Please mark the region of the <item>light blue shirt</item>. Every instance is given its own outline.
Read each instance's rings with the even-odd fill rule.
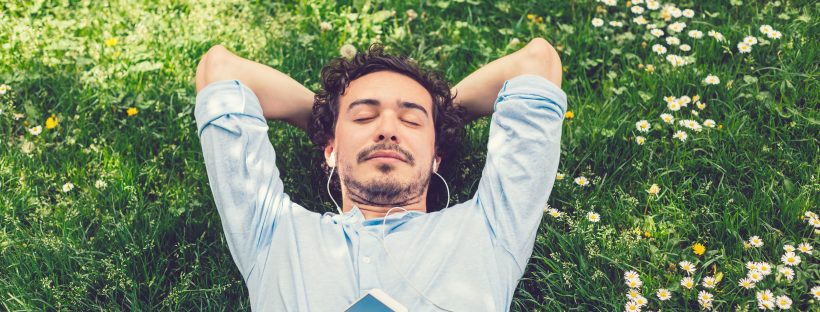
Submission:
[[[268,136],[268,127],[258,99],[252,91],[236,79],[211,83],[196,96],[195,115],[209,181],[231,254],[247,285],[253,311],[342,311],[372,288],[379,288],[413,311],[442,311],[438,306],[451,311],[509,311],[514,292],[532,254],[536,235],[558,170],[562,122],[567,108],[566,94],[552,82],[536,75],[521,75],[505,82],[496,99],[490,127],[487,157],[476,194],[472,199],[439,211],[428,213],[395,209],[385,218],[365,219],[357,207],[343,214],[312,212],[292,201],[286,193],[275,163],[276,153]]]

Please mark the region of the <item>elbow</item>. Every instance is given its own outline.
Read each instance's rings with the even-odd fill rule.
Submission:
[[[223,45],[214,45],[203,55],[198,64],[195,75],[196,87],[197,93],[211,83],[220,80],[224,80],[228,76],[227,71],[230,67],[226,65],[232,55]]]
[[[545,39],[539,37],[533,39],[523,48],[520,60],[521,64],[521,69],[524,74],[535,74],[543,77],[560,87],[562,79],[562,65],[560,56],[555,48]]]

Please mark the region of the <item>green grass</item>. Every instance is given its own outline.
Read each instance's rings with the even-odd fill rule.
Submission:
[[[209,186],[194,122],[194,71],[200,56],[214,44],[223,44],[239,55],[275,67],[316,91],[321,68],[348,42],[361,50],[378,38],[391,52],[406,54],[443,73],[453,84],[484,64],[520,48],[529,38],[544,37],[558,47],[566,70],[563,86],[575,117],[564,122],[560,170],[566,177],[556,182],[548,204],[565,215],[557,219],[545,214],[532,258],[511,305],[513,311],[622,310],[627,302],[623,272],[637,270],[650,310],[698,310],[697,293],[705,288],[683,289],[678,282],[685,274],[675,265],[684,259],[696,264],[695,280],[720,272],[724,277],[713,290],[715,310],[757,310],[754,292],[765,288],[793,299],[793,309],[820,311],[820,304],[808,291],[820,281],[819,233],[802,218],[807,211],[820,212],[820,93],[818,4],[811,1],[691,1],[677,4],[695,11],[684,32],[676,36],[693,49],[682,53],[635,23],[623,0],[615,8],[591,1],[437,1],[427,3],[302,1],[288,4],[246,3],[201,4],[196,1],[122,2],[105,5],[101,2],[11,1],[0,4],[0,83],[11,87],[0,99],[0,306],[4,310],[248,310],[247,292],[229,254]],[[319,168],[321,157],[302,132],[282,122],[271,122],[271,134],[286,188],[292,199],[318,212],[333,211]],[[471,123],[458,163],[443,169],[456,202],[472,196],[483,167],[489,119]],[[737,286],[748,260],[780,265],[783,245],[803,242],[814,245],[813,254],[802,254],[793,282],[785,280],[776,270],[750,291]],[[673,113],[667,109],[664,96],[697,96],[708,105],[695,116],[689,114],[694,104]],[[694,63],[676,68],[650,50],[654,43],[663,43],[671,53],[694,56]],[[684,119],[713,119],[718,126],[694,133],[676,123]],[[736,45],[748,34],[763,39],[747,54],[739,54]],[[592,27],[592,18],[623,21],[625,27]],[[782,39],[769,39],[757,29],[764,23],[783,33]],[[761,248],[743,248],[750,236],[759,236],[765,243]],[[659,287],[672,290],[672,299],[660,302],[654,294]],[[431,202],[445,203],[440,185],[431,190]],[[637,132],[635,122],[645,119],[653,125],[648,133]],[[690,246],[699,242],[708,248],[703,256],[694,255]],[[722,80],[718,85],[703,85],[702,80],[711,73]],[[661,121],[660,113],[672,113],[677,120],[671,126]],[[655,10],[643,14],[666,31]],[[671,137],[677,129],[690,135],[684,143]],[[727,38],[721,43],[705,33],[717,30]],[[694,28],[705,34],[696,41],[685,34]],[[572,181],[582,175],[592,182],[583,188]],[[44,128],[50,115],[60,122],[53,130]],[[585,220],[589,211],[600,213],[600,223]],[[645,192],[652,183],[661,187],[657,197]],[[414,9],[420,16],[411,22],[404,11]],[[332,30],[321,32],[319,23],[331,22]],[[38,136],[28,131],[35,125],[44,127]],[[635,144],[637,134],[646,137],[646,144]],[[127,116],[127,108],[139,108],[137,115]],[[108,184],[99,190],[94,184],[98,179]],[[653,74],[638,65],[653,64]],[[63,193],[67,181],[76,187]],[[395,10],[395,17],[380,10]]]

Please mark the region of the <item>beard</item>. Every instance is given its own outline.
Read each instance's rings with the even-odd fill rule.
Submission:
[[[344,175],[342,179],[347,188],[351,200],[355,202],[374,206],[387,207],[404,206],[419,201],[430,181],[430,174],[425,175],[422,171],[417,175],[408,181],[401,181],[397,179],[394,172],[396,168],[390,164],[380,164],[377,168],[381,175],[368,181],[364,181],[350,175]],[[345,165],[345,172],[351,172],[352,167]]]

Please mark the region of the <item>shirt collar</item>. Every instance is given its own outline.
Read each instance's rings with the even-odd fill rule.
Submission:
[[[427,213],[416,211],[407,211],[396,209],[389,214],[386,218],[375,218],[366,220],[358,206],[354,205],[352,209],[337,216],[342,224],[347,225],[353,225],[357,227],[366,227],[379,226],[383,224],[391,229],[409,220],[419,216],[425,215]]]

